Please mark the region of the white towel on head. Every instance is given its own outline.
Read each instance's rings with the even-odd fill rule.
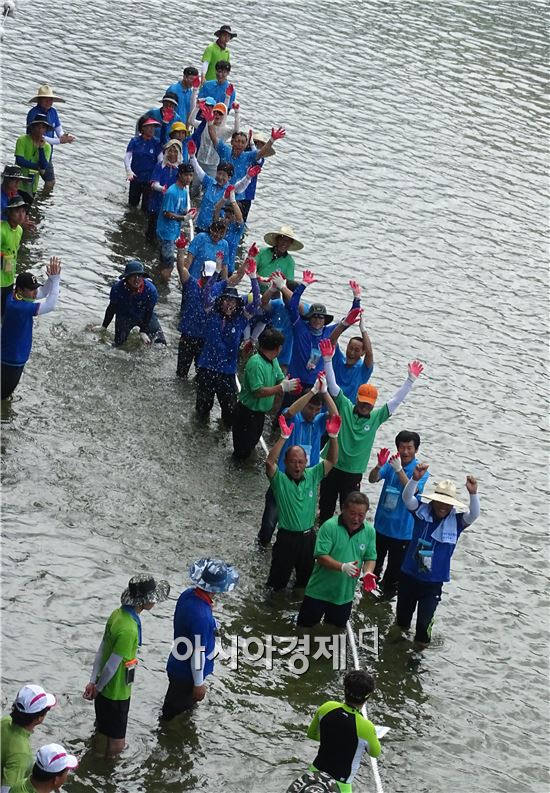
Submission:
[[[458,539],[457,522],[457,513],[454,506],[451,511],[439,524],[431,535],[432,539],[442,543],[456,545]],[[426,503],[422,503],[415,514],[427,522],[433,522],[433,515],[430,504]]]

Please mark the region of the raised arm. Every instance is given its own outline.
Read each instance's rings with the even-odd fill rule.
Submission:
[[[393,415],[399,406],[404,400],[410,391],[415,381],[422,372],[424,368],[422,363],[416,360],[414,360],[408,364],[408,376],[404,383],[392,396],[388,401],[387,405],[390,415]]]
[[[294,424],[288,426],[284,415],[281,414],[278,419],[281,435],[269,452],[266,462],[266,474],[269,479],[273,478],[277,472],[279,459],[283,446],[291,435],[294,428]]]
[[[198,180],[201,184],[204,180],[206,174],[198,162],[196,155],[197,149],[196,144],[192,141],[188,141],[187,143],[189,158],[189,160],[193,168],[195,174]]]
[[[176,262],[177,271],[182,285],[186,284],[190,277],[191,277],[186,265],[187,259],[187,254],[185,248],[186,241],[185,241],[180,237],[176,242],[177,253]]]
[[[48,280],[51,284],[48,283],[46,300],[39,304],[37,314],[42,315],[53,311],[56,307],[59,295],[60,285],[61,261],[58,257],[51,257],[48,265],[46,269]]]
[[[336,464],[338,460],[338,436],[342,421],[340,416],[337,413],[329,418],[326,423],[326,430],[329,437],[329,448],[327,458],[323,461],[325,476],[327,475]]]
[[[359,321],[359,328],[363,342],[363,346],[365,353],[363,359],[363,364],[366,369],[372,369],[374,363],[373,354],[373,350],[371,340],[366,328],[364,316],[362,312]]]
[[[338,397],[341,390],[336,381],[332,364],[332,360],[335,350],[335,348],[330,339],[322,339],[319,343],[319,348],[321,352],[323,359],[327,383],[329,395],[334,398]]]
[[[256,150],[256,161],[264,157],[269,156],[268,154],[272,147],[274,142],[283,138],[286,136],[286,130],[282,127],[277,128],[272,128],[271,136],[265,144],[261,148]]]
[[[286,306],[292,324],[296,323],[300,317],[299,308],[301,296],[308,285],[317,282],[312,271],[308,270],[303,271],[302,283],[297,286]]]
[[[417,488],[417,483],[425,474],[428,471],[429,465],[424,463],[418,463],[410,480],[407,481],[402,494],[402,499],[406,507],[409,511],[414,512],[418,509],[419,503],[415,496]]]
[[[382,448],[377,454],[377,463],[371,470],[368,475],[368,479],[369,483],[375,483],[380,481],[379,473],[381,469],[389,459],[391,455],[391,451],[387,448]]]
[[[466,487],[470,495],[470,503],[468,512],[464,513],[463,516],[464,525],[469,526],[479,517],[480,511],[479,497],[477,491],[477,480],[472,475],[468,475],[466,479]]]

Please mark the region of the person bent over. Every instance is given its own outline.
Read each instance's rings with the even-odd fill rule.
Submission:
[[[123,273],[111,288],[109,305],[106,310],[101,329],[106,330],[115,316],[115,346],[120,346],[126,341],[133,327],[138,326],[142,340],[145,344],[149,344],[153,341],[159,344],[166,344],[165,337],[154,309],[158,298],[158,293],[154,284],[146,275],[143,264],[138,259],[128,262]]]

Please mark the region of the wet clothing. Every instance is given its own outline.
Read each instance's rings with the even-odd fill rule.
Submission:
[[[378,428],[390,418],[390,412],[386,403],[379,409],[373,409],[368,418],[361,416],[354,411],[354,405],[341,390],[334,399],[343,423],[339,435],[339,448],[338,461],[335,467],[341,471],[354,474],[363,474],[367,468],[372,448]],[[328,454],[328,443],[324,448],[321,455],[325,460]]]
[[[130,167],[135,175],[135,181],[143,183],[149,183],[154,168],[157,163],[161,148],[159,141],[154,138],[146,140],[141,134],[132,138],[127,145],[126,153],[131,155]]]
[[[121,606],[112,612],[107,621],[102,641],[102,651],[97,678],[91,682],[97,682],[101,676],[103,668],[113,653],[122,658],[115,673],[102,689],[100,693],[106,698],[112,700],[125,700],[130,698],[132,691],[132,682],[129,682],[131,676],[126,665],[130,663],[138,664],[136,656],[141,634],[141,624],[138,616],[131,607]]]
[[[256,397],[253,393],[262,388],[275,386],[283,380],[284,376],[277,359],[269,360],[263,356],[261,352],[256,352],[247,362],[244,370],[239,398],[232,424],[234,456],[240,459],[245,459],[250,455],[261,437],[266,413],[272,409],[276,396]]]
[[[158,292],[151,279],[144,279],[141,287],[137,292],[129,289],[125,279],[120,279],[111,286],[110,299],[103,322],[103,327],[107,327],[115,317],[115,347],[123,344],[134,327],[139,327],[140,331],[146,333],[156,342],[165,343],[164,335],[157,316],[154,310],[158,297]]]
[[[158,216],[156,229],[159,240],[174,242],[180,235],[182,221],[166,217],[164,213],[167,212],[179,215],[185,215],[187,211],[189,198],[187,188],[183,187],[179,183],[174,183],[167,190],[162,199],[161,208]]]
[[[216,150],[222,162],[228,162],[232,164],[234,169],[234,174],[229,180],[231,184],[235,184],[245,177],[249,167],[256,164],[257,160],[257,150],[245,151],[234,158],[232,154],[232,147],[223,141],[219,141],[216,147]],[[245,194],[244,191],[235,195],[237,200],[244,199]]]
[[[229,276],[233,273],[235,269],[236,258],[239,246],[246,228],[245,223],[232,222],[227,228],[224,238],[228,245],[228,262],[227,262]]]
[[[0,221],[0,250],[1,254],[0,287],[8,287],[14,284],[16,275],[17,257],[23,232],[23,228],[18,224],[14,229],[7,220]]]
[[[114,700],[107,697],[99,693],[94,700],[94,706],[96,721],[96,728],[99,733],[113,739],[123,739],[126,735],[130,703],[130,699]]]
[[[184,88],[180,80],[167,88],[165,93],[171,92],[177,95],[178,99],[177,113],[181,121],[187,125],[187,121],[190,113],[193,88]]]
[[[277,537],[272,549],[272,556],[270,570],[266,585],[276,591],[283,589],[287,586],[293,571],[295,571],[295,586],[301,588],[305,587],[312,572],[314,562],[313,555],[316,535],[314,527],[304,532],[290,531],[279,527]]]
[[[176,181],[178,173],[178,164],[172,165],[168,163],[165,166],[157,162],[151,175],[151,182],[157,182],[162,186],[171,187]],[[157,190],[152,189],[151,192],[148,205],[148,211],[157,213],[160,211],[163,199],[165,194]]]
[[[181,117],[177,110],[174,114],[168,121],[165,121],[163,116],[161,106],[147,111],[144,115],[148,118],[152,118],[160,123],[161,126],[154,128],[154,138],[163,146],[169,138],[173,124],[177,122],[186,123],[186,117]]]
[[[212,410],[215,398],[217,398],[221,409],[222,420],[227,427],[231,427],[234,412],[237,402],[237,388],[234,374],[224,374],[207,368],[201,367],[200,362],[204,352],[204,341],[203,347],[196,363],[197,368],[196,383],[197,388],[196,397],[196,410],[199,417],[206,418]]]
[[[349,473],[333,467],[329,474],[322,482],[321,487],[319,501],[319,520],[321,525],[333,516],[338,500],[341,510],[346,497],[352,492],[357,492],[361,489],[362,474]]]
[[[362,358],[351,366],[347,365],[345,355],[337,344],[336,345],[332,363],[336,381],[347,398],[355,404],[359,387],[369,381],[374,367],[366,367]]]
[[[34,756],[31,746],[31,733],[24,728],[12,722],[11,716],[7,715],[0,720],[1,779],[2,791],[24,781],[31,771],[34,763]]]

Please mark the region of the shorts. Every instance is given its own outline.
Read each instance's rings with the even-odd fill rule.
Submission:
[[[94,700],[96,719],[96,727],[97,731],[106,736],[113,739],[124,739],[126,735],[127,724],[130,704],[130,698],[123,700],[112,700],[104,697],[100,692]]]
[[[175,240],[164,240],[159,238],[160,247],[159,254],[160,261],[159,266],[160,269],[173,269],[174,265],[175,247]]]

